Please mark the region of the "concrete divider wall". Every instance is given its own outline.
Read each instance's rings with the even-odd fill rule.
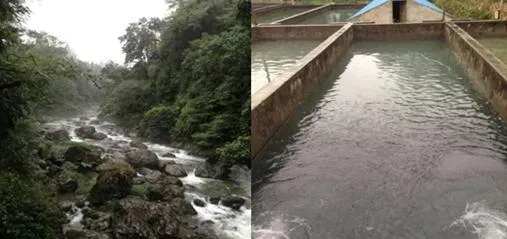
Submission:
[[[273,24],[293,24],[320,14],[331,9],[332,9],[332,4],[327,4],[322,6],[302,12],[286,18],[273,22]]]
[[[439,22],[435,23],[409,23],[387,24],[354,24],[354,40],[406,40],[415,39],[413,40],[422,39],[443,39],[444,29],[444,23]]]
[[[348,49],[353,40],[353,32],[352,23],[348,23],[329,37],[322,43],[304,57],[289,71],[257,92],[252,97],[251,127],[252,145],[252,156],[254,157],[264,146],[269,140],[289,118],[296,107],[303,102],[304,99],[323,76],[329,72],[330,68]]]
[[[268,40],[323,40],[331,35],[341,28],[343,24],[341,25],[301,25],[297,26],[291,25],[277,25],[255,26],[251,28],[251,41],[254,43],[259,41]]]
[[[478,38],[483,37],[507,37],[507,21],[485,20],[487,21],[458,21],[454,23],[464,30],[469,34],[474,37]]]
[[[259,16],[266,14],[274,10],[284,8],[288,6],[286,5],[278,4],[280,5],[268,5],[256,8],[251,11],[252,15]]]
[[[451,49],[456,52],[458,61],[467,69],[473,80],[472,84],[488,99],[493,106],[503,117],[507,117],[507,66],[478,42],[469,34],[465,30],[460,28],[457,24],[452,23],[448,23],[445,28],[445,36],[447,43]]]
[[[365,6],[364,4],[328,4],[323,6],[303,12],[284,19],[282,19],[273,23],[274,24],[296,24],[300,23],[300,22],[313,17],[327,11],[338,9],[358,9],[358,10]]]

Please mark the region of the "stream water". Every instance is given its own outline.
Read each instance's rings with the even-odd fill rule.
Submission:
[[[443,41],[356,42],[316,89],[294,113],[292,117],[253,162],[253,237],[262,239],[279,238],[313,238],[317,239],[336,238],[507,238],[507,169],[506,165],[507,145],[507,126],[478,92],[473,89],[471,80]]]
[[[168,146],[148,142],[144,142],[150,150],[157,154],[160,160],[174,160],[176,163],[185,165],[188,170],[188,176],[180,178],[186,188],[185,197],[187,201],[191,202],[198,214],[195,218],[207,227],[211,227],[220,238],[231,239],[251,238],[251,216],[250,201],[251,197],[250,184],[250,170],[239,168],[233,169],[234,181],[226,181],[214,179],[202,178],[195,176],[194,170],[196,166],[205,162],[205,159],[191,155],[185,150],[172,148]],[[133,139],[123,134],[121,129],[111,122],[102,121],[98,124],[93,126],[100,132],[106,133],[109,138],[99,141],[79,138],[74,134],[74,129],[86,125],[91,125],[90,122],[96,119],[96,111],[91,111],[78,117],[54,119],[45,124],[49,129],[66,129],[70,134],[72,141],[82,141],[105,148],[111,147],[116,142],[122,140],[129,142]],[[223,196],[225,195],[237,195],[244,198],[248,201],[240,210],[236,211],[224,206],[208,203],[203,207],[196,206],[193,202],[193,199],[197,198],[204,201],[211,196]],[[77,227],[81,227],[82,214],[76,206],[68,216],[71,221],[70,226]],[[176,151],[176,158],[167,158],[162,156],[164,153]]]

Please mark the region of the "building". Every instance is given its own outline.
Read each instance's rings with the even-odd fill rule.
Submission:
[[[443,20],[447,21],[451,20],[451,16],[435,5],[427,0],[373,0],[363,8],[354,14],[349,20],[356,22],[372,22],[384,24],[387,23],[410,22],[439,21]]]

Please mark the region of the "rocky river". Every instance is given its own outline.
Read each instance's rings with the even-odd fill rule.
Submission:
[[[154,143],[142,141],[111,122],[98,120],[95,111],[75,117],[59,118],[46,118],[43,127],[47,139],[57,142],[66,142],[67,147],[61,152],[54,152],[44,167],[48,175],[56,179],[60,203],[67,213],[68,224],[64,225],[64,232],[67,238],[130,238],[134,235],[145,238],[251,238],[251,214],[250,169],[242,166],[233,166],[230,170],[224,171],[207,163],[205,159],[193,155],[185,150]]]

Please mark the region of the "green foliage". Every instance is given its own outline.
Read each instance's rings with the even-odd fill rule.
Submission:
[[[101,110],[101,117],[117,119],[121,119],[125,121],[129,124],[135,124],[141,120],[145,111],[150,109],[153,101],[151,92],[149,90],[149,86],[142,82],[134,80],[125,80],[118,84],[110,94]]]
[[[240,136],[235,140],[221,147],[217,150],[219,155],[219,159],[226,165],[231,165],[239,163],[249,165],[250,163],[250,137],[246,136]]]
[[[171,141],[172,130],[174,122],[175,115],[171,108],[163,105],[155,106],[145,113],[139,127],[139,132],[142,137],[145,137],[149,139]]]
[[[76,180],[77,181],[79,186],[76,192],[79,195],[88,195],[96,181],[98,175],[96,172],[80,173],[76,172],[72,174],[72,178]]]
[[[116,199],[111,199],[113,200],[108,200],[99,208],[101,211],[113,213],[118,212],[120,209],[121,211],[121,205],[120,205],[118,200]]]
[[[145,199],[147,198],[148,190],[148,185],[144,183],[142,184],[136,184],[132,186],[132,190],[131,194],[137,196],[141,197],[141,198]]]
[[[174,0],[170,3],[177,5],[179,9],[151,30],[146,19],[130,25],[126,31],[123,50],[127,56],[126,62],[136,62],[129,70],[128,78],[120,81],[110,90],[102,112],[104,116],[111,116],[138,126],[140,135],[148,138],[167,141],[173,140],[191,147],[196,153],[209,158],[213,162],[218,159],[228,163],[245,163],[245,151],[239,150],[238,145],[246,143],[249,139],[250,107],[250,19],[250,1],[238,0],[213,0],[209,1],[195,0],[184,1]],[[119,68],[110,66],[108,72],[117,72]],[[138,68],[146,69],[145,74],[138,74]],[[156,37],[156,30],[160,30],[160,42]],[[149,54],[147,49],[158,49]],[[157,47],[152,46],[158,40]],[[234,153],[241,154],[234,157]]]
[[[54,239],[61,229],[61,225],[65,222],[65,216],[58,206],[56,202],[44,193],[45,188],[35,182],[24,179],[17,175],[12,173],[3,172],[0,176],[0,238],[25,239]]]
[[[123,43],[122,49],[126,54],[125,63],[137,62],[138,63],[143,62],[147,62],[153,57],[156,52],[156,50],[158,39],[157,35],[159,34],[161,26],[161,20],[157,18],[152,18],[148,19],[143,17],[136,23],[130,23],[126,30],[126,33],[118,39]]]
[[[498,1],[492,0],[436,0],[435,4],[446,11],[452,14],[455,19],[492,19],[493,15],[490,8],[492,4]]]

